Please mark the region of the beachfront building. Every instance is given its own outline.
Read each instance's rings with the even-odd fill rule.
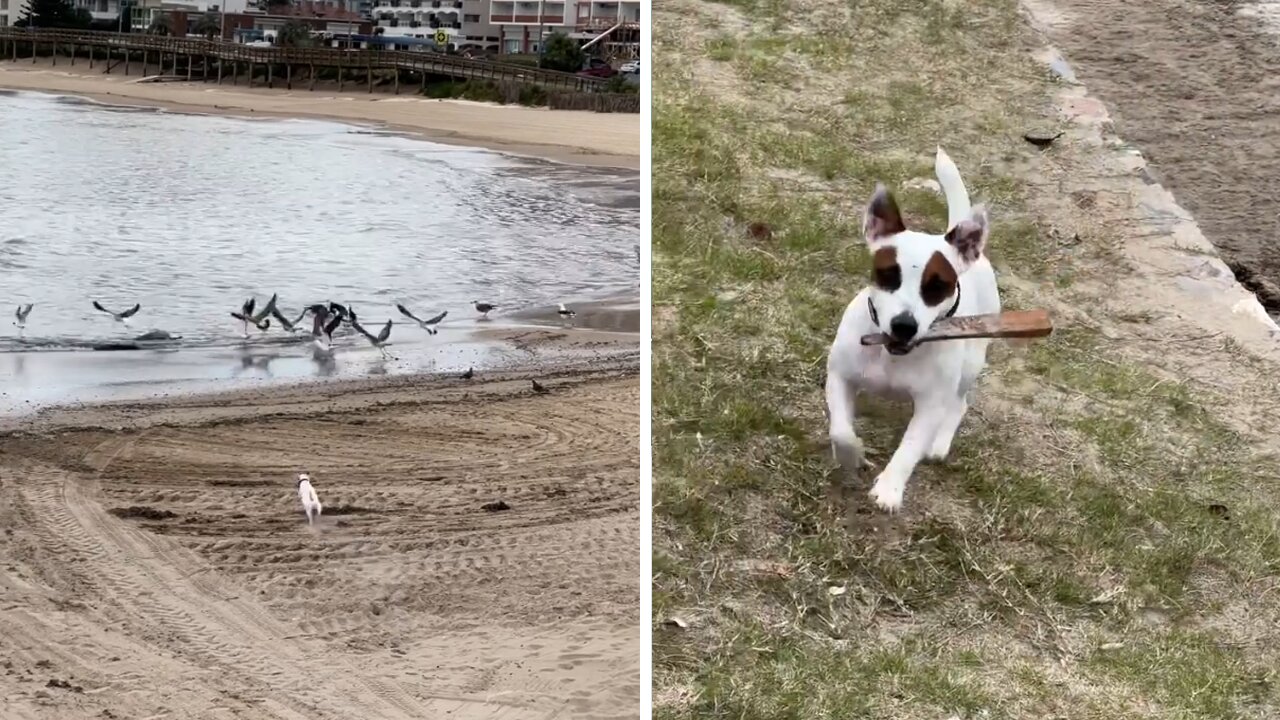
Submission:
[[[463,30],[464,0],[376,0],[372,10],[373,19],[387,41],[405,49],[455,49],[464,37]]]
[[[556,32],[563,32],[583,42],[597,41],[608,44],[615,53],[634,57],[639,51],[640,0],[489,0],[489,24],[498,30],[500,53],[539,53],[543,39]]]

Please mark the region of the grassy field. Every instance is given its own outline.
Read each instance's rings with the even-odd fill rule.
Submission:
[[[1280,581],[1279,462],[1264,433],[1239,422],[1243,388],[1187,381],[1175,371],[1178,347],[1134,343],[1117,352],[1110,328],[1141,325],[1142,312],[1109,308],[1106,289],[1130,272],[1105,228],[1069,246],[1051,239],[1034,200],[1022,131],[1044,124],[1054,81],[1028,54],[1029,35],[1012,0],[733,0],[666,0],[655,5],[654,150],[655,718],[1064,718],[1280,718]],[[989,246],[1007,308],[1050,306],[1065,323],[1050,341],[1019,347],[993,345],[990,368],[946,464],[920,466],[908,488],[905,513],[891,517],[873,511],[861,487],[854,527],[841,528],[826,497],[832,473],[822,393],[826,354],[843,308],[868,276],[867,254],[859,230],[862,209],[877,179],[895,188],[932,174],[933,150],[940,141],[957,162],[976,201],[987,202],[995,225]],[[910,408],[864,399],[859,430],[876,462],[888,460]],[[938,232],[946,221],[943,201],[927,188],[897,191],[909,225]],[[1265,378],[1274,368],[1254,367],[1246,354],[1219,354],[1222,377]],[[1266,379],[1251,383],[1247,402],[1275,403],[1280,392]]]

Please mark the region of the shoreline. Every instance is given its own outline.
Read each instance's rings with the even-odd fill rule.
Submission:
[[[0,60],[0,90],[72,95],[107,104],[154,108],[168,111],[233,117],[324,120],[387,130],[438,143],[486,149],[494,152],[580,166],[637,170],[640,166],[640,123],[638,114],[619,114],[511,106],[378,93],[267,89],[196,82],[138,82],[142,76],[105,75],[81,66],[63,68],[43,61],[33,64]]]

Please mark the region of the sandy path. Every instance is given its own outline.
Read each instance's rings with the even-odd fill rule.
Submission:
[[[638,385],[633,364],[555,372],[550,395],[533,395],[526,376],[514,373],[471,382],[411,378],[69,410],[44,418],[35,433],[0,435],[0,552],[8,562],[0,581],[0,716],[7,718],[424,718],[634,717],[638,704]],[[312,472],[328,511],[317,529],[308,529],[296,501],[290,476],[303,467]],[[111,511],[146,507],[151,517],[121,517]],[[491,513],[480,506],[499,499],[511,509]]]
[[[1280,55],[1258,19],[1238,14],[1239,3],[1166,0],[1132,3],[1109,0],[1036,0],[1035,5],[1049,9],[1041,14],[1054,19],[1045,28],[1051,42],[1063,49],[1080,79],[1112,111],[1118,134],[1138,147],[1151,162],[1161,182],[1194,217],[1243,282],[1250,286],[1274,315],[1280,312],[1280,200],[1274,189],[1280,170]]]
[[[258,116],[307,117],[383,125],[438,141],[481,146],[498,150],[581,164],[638,168],[640,149],[640,115],[557,110],[456,101],[432,100],[407,94],[395,96],[383,93],[286,90],[200,83],[139,83],[140,76],[105,75],[82,64],[72,68],[64,60],[55,68],[46,63],[0,62],[0,88],[48,91],[80,95],[107,102],[164,107],[177,110]]]

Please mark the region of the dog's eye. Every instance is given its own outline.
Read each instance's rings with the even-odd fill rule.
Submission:
[[[947,298],[952,292],[952,288],[950,284],[938,276],[934,275],[927,278],[921,287],[921,299],[927,304],[931,306],[938,304]]]
[[[882,289],[891,292],[896,291],[901,284],[901,268],[896,264],[889,266],[875,268],[873,278],[876,285]]]

